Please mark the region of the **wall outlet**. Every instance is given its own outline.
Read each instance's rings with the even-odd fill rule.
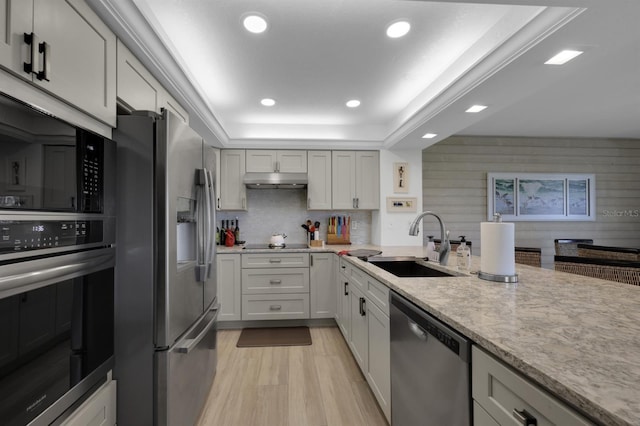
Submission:
[[[351,226],[353,230],[357,230],[358,228],[358,221],[354,220],[353,219]]]

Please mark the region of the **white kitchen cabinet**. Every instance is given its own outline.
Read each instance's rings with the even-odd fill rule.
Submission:
[[[351,330],[349,342],[349,346],[353,355],[364,374],[367,371],[368,349],[368,324],[366,312],[366,300],[362,292],[356,286],[350,286],[351,324]]]
[[[308,319],[310,315],[309,292],[310,283],[309,268],[309,253],[302,253],[289,252],[285,253],[246,253],[241,255],[242,275],[242,320]]]
[[[474,412],[474,425],[486,425],[492,423],[485,418],[490,417],[499,425],[534,424],[541,426],[559,425],[566,426],[583,426],[592,424],[563,403],[547,392],[523,377],[501,362],[477,347],[472,346],[472,392],[473,400],[486,411],[486,416],[481,413],[478,417]]]
[[[247,172],[258,172],[307,173],[307,151],[297,150],[246,150],[246,166]]]
[[[336,321],[343,336],[347,342],[349,342],[351,330],[351,303],[350,296],[349,281],[345,273],[346,266],[343,264],[341,258],[337,261],[340,265],[338,273],[338,278],[336,281],[336,299],[337,303],[336,312]]]
[[[368,339],[366,379],[388,421],[391,419],[391,385],[390,380],[391,376],[390,365],[390,321],[389,316],[385,313],[369,299],[366,299],[366,311]]]
[[[331,253],[310,253],[310,318],[333,318],[336,310],[335,275],[334,260],[335,254]]]
[[[353,354],[373,393],[388,421],[391,419],[391,406],[390,321],[388,313],[388,305],[389,289],[381,283],[343,259],[340,259],[338,290],[337,295],[340,299],[337,310],[338,314],[337,322]],[[343,320],[348,317],[348,321]]]
[[[217,148],[212,148],[215,156],[215,195],[216,199],[215,200],[216,209],[220,211],[220,201],[221,179],[221,150]]]
[[[113,127],[116,127],[116,37],[83,0],[0,0],[0,30],[5,36],[0,44],[0,63],[4,68]],[[25,33],[30,35],[30,40],[25,38]]]
[[[379,152],[375,151],[332,151],[332,208],[351,210],[355,209],[374,210],[379,208]]]
[[[307,193],[308,201],[307,208],[310,210],[330,210],[332,207],[332,175],[332,160],[331,151],[308,151],[307,155],[308,159],[308,180]]]
[[[103,385],[92,395],[76,410],[66,420],[61,423],[61,426],[112,426],[116,424],[116,404],[117,382],[114,380],[110,380]]]
[[[242,291],[241,282],[241,254],[219,254],[216,256],[217,262],[217,294],[220,305],[219,321],[228,321],[241,320]]]
[[[167,109],[179,117],[186,123],[188,123],[188,113],[168,92],[159,82],[119,39],[117,45],[117,97],[120,103],[128,110],[146,110],[161,113],[162,108]]]
[[[247,210],[246,193],[246,188],[243,182],[244,175],[246,171],[246,167],[245,150],[222,150],[220,155],[221,159],[220,169],[221,171],[219,200],[219,210]]]

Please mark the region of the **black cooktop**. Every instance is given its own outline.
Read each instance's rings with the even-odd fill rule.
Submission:
[[[309,248],[307,244],[298,243],[286,244],[283,246],[274,247],[267,243],[263,244],[249,244],[245,245],[244,249],[271,249],[275,250],[286,249],[302,249]]]

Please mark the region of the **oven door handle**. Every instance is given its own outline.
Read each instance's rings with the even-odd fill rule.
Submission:
[[[60,260],[56,266],[46,267],[42,269],[38,269],[35,264],[40,261],[28,262],[22,262],[17,264],[9,265],[9,267],[16,266],[23,270],[28,268],[27,273],[17,270],[12,274],[9,270],[0,277],[0,292],[7,296],[21,292],[32,290],[63,280],[70,279],[110,267],[114,265],[114,253],[104,253],[86,258],[72,260],[65,256],[60,256]],[[30,264],[34,266],[25,266]]]
[[[219,314],[219,304],[210,310],[215,312],[214,316],[201,331],[193,338],[189,338],[188,339],[189,335],[176,344],[175,351],[179,353],[187,354],[191,352],[202,340],[209,332],[213,326],[217,323],[217,319]]]

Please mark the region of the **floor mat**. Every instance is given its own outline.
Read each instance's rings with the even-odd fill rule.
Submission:
[[[310,332],[308,327],[304,326],[302,327],[284,327],[262,328],[247,328],[243,329],[236,346],[241,347],[281,346],[293,346],[310,345],[312,344]]]

